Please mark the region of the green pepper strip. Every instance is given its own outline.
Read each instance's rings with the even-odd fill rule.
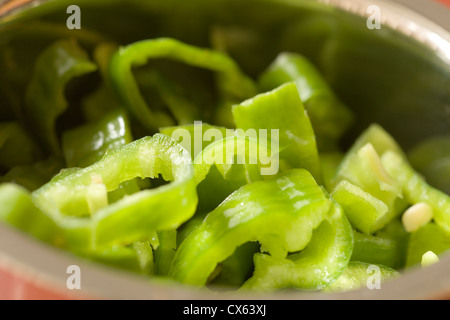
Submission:
[[[112,59],[109,68],[112,82],[125,107],[140,121],[143,126],[149,130],[155,130],[160,127],[174,125],[173,120],[165,113],[152,111],[147,104],[139,90],[136,80],[133,75],[132,68],[145,65],[148,59],[167,58],[183,62],[187,64],[212,70],[219,73],[222,78],[220,83],[225,86],[223,89],[225,94],[242,99],[254,95],[256,89],[252,80],[242,73],[237,64],[225,54],[212,50],[195,47],[170,38],[155,39],[140,41],[119,49]]]
[[[75,77],[95,71],[98,67],[90,61],[86,53],[78,45],[75,41],[69,40],[63,40],[55,43],[50,46],[39,56],[35,66],[35,70],[26,92],[26,109],[28,120],[36,133],[38,138],[47,150],[55,155],[61,155],[58,137],[56,131],[56,119],[67,109],[68,105],[65,96],[65,85]]]
[[[447,232],[450,232],[450,196],[428,184],[424,178],[412,168],[410,164],[404,159],[394,152],[388,151],[381,156],[382,163],[388,173],[401,184],[405,198],[409,204],[414,204],[424,202],[430,205],[433,209],[433,218],[435,222]]]
[[[161,127],[159,130],[160,133],[165,134],[171,137],[178,142],[187,150],[191,153],[192,160],[194,160],[203,149],[204,149],[210,144],[218,140],[217,137],[212,137],[204,138],[207,131],[214,133],[217,136],[223,138],[227,136],[227,127],[212,125],[205,123],[199,121],[192,124],[173,126],[165,127]]]
[[[354,143],[341,162],[331,183],[333,196],[344,208],[352,224],[360,231],[370,234],[379,230],[385,226],[402,212],[406,208],[406,204],[400,183],[388,174],[381,161],[380,155],[387,151],[392,151],[403,159],[407,157],[393,138],[379,125],[373,124],[362,133]]]
[[[32,194],[34,201],[39,208],[55,220],[67,233],[68,246],[99,247],[115,244],[125,244],[145,239],[154,231],[175,229],[194,215],[198,200],[196,194],[193,165],[189,153],[169,137],[161,134],[156,134],[152,137],[142,138],[113,151],[94,164],[84,169],[76,169],[63,172]],[[137,177],[146,178],[158,177],[160,173],[164,179],[172,182],[157,188],[140,191],[108,205],[107,192],[115,189],[123,182]]]
[[[81,101],[81,107],[84,118],[88,121],[97,121],[104,117],[105,114],[118,109],[123,109],[123,107],[115,93],[110,82],[108,71],[110,60],[117,50],[118,46],[117,44],[108,42],[102,42],[96,46],[93,53],[94,62],[98,65],[99,73],[101,77],[101,82],[99,88]]]
[[[268,176],[278,174],[278,160],[277,155],[272,154],[269,146],[267,146],[259,140],[246,136],[231,136],[215,142],[209,145],[195,158],[194,163],[195,175],[198,186],[199,203],[198,210],[206,213],[213,210],[218,205],[229,195],[236,190],[246,184],[263,179]]]
[[[181,125],[192,124],[196,119],[200,119],[201,111],[195,103],[189,100],[183,87],[181,87],[176,83],[160,72],[152,71],[140,76],[136,75],[137,81],[141,87],[143,92],[147,90],[151,92],[156,92],[160,98],[161,101],[165,104],[177,123]]]
[[[25,188],[14,183],[4,183],[0,185],[0,220],[9,224],[43,241],[56,246],[60,246],[64,238],[62,230],[58,226],[53,220],[35,206],[31,198],[30,192]]]
[[[64,230],[59,226],[47,215],[37,208],[33,202],[29,191],[18,185],[13,183],[5,183],[0,186],[0,221],[12,226],[30,235],[39,240],[57,247],[63,247],[66,235]],[[147,251],[145,243],[138,243],[132,246],[127,246],[115,245],[105,249],[95,251],[93,250],[74,250],[74,253],[81,255],[86,258],[128,270],[137,272],[152,273],[152,267],[153,259],[149,259],[152,254],[147,245]]]
[[[231,256],[238,246],[251,241],[259,241],[261,245],[261,250],[281,259],[285,257],[290,252],[295,252],[304,248],[310,240],[314,229],[326,218],[331,204],[329,200],[309,172],[303,169],[294,169],[268,180],[258,181],[245,185],[231,194],[214,210],[208,214],[201,224],[192,231],[180,245],[173,261],[169,275],[176,280],[183,283],[199,286],[205,285],[210,275],[219,263]]]
[[[283,288],[296,288],[304,290],[320,290],[328,286],[336,280],[345,270],[350,260],[353,247],[353,230],[342,209],[337,203],[333,202],[328,216],[314,232],[311,240],[307,247],[301,252],[288,255],[286,259],[277,259],[276,257],[265,254],[259,254],[255,255],[255,270],[253,275],[242,287],[242,289],[256,289],[265,291]]]
[[[241,180],[243,184],[250,183],[254,181],[261,180],[263,175],[274,175],[278,173],[276,169],[278,165],[276,157],[271,153],[270,146],[267,146],[256,139],[251,138],[247,136],[231,136],[215,142],[207,146],[194,160],[195,176],[198,184],[205,179],[213,163],[224,178],[232,180]],[[236,167],[242,165],[243,171],[238,172],[234,171]]]
[[[389,215],[388,216],[389,207],[382,201],[355,185],[344,179],[335,187],[332,193],[332,196],[344,209],[348,218],[357,229],[367,234],[371,234],[377,231],[388,223]]]
[[[279,139],[279,145],[280,169],[285,170],[293,168],[304,168],[310,171],[317,181],[321,184],[323,179],[320,166],[320,162],[317,148],[315,135],[309,118],[305,111],[303,104],[299,96],[296,86],[292,81],[279,87],[269,92],[258,95],[251,99],[245,101],[238,105],[234,105],[232,110],[237,128],[245,130],[268,130],[267,135],[272,141],[272,129],[277,131]],[[276,148],[271,142],[271,149]]]
[[[62,147],[66,162],[67,167],[85,167],[91,165],[102,158],[104,154],[129,143],[133,141],[131,131],[126,113],[121,110],[115,110],[104,115],[101,120],[95,122],[91,122],[71,130],[65,131],[62,136]]]
[[[332,149],[336,149],[336,144],[353,122],[354,117],[350,110],[340,101],[318,70],[307,58],[297,53],[284,52],[278,55],[274,61],[261,75],[259,81],[262,91],[272,90],[281,85],[289,82],[294,81],[297,87],[302,101],[311,119],[312,124],[317,137],[320,150]]]

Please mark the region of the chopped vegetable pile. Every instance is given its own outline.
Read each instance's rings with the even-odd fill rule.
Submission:
[[[370,124],[348,148],[342,148],[342,140],[357,120],[350,109],[339,99],[315,65],[299,52],[280,52],[258,77],[251,77],[226,51],[215,47],[199,47],[170,37],[147,39],[123,45],[107,41],[87,31],[82,37],[73,38],[54,31],[55,40],[39,50],[28,66],[17,68],[13,57],[4,52],[0,56],[5,72],[1,75],[0,154],[0,220],[48,244],[71,252],[77,256],[145,275],[198,287],[266,291],[286,289],[332,292],[350,290],[367,286],[377,279],[382,282],[395,278],[410,267],[435,263],[450,248],[449,137],[435,137],[406,152],[379,123]]]

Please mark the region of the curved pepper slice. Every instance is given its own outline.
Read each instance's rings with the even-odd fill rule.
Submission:
[[[280,160],[280,168],[283,170],[294,168],[304,168],[310,171],[317,181],[321,183],[323,179],[320,167],[320,163],[315,135],[309,118],[305,111],[303,104],[299,96],[295,83],[291,82],[282,85],[271,91],[256,96],[237,105],[234,105],[232,110],[236,125],[238,129],[248,130],[252,129],[257,130],[263,129],[268,130],[267,135],[272,140],[272,131],[276,129],[279,139],[278,146],[271,144],[272,150],[278,147]]]
[[[83,75],[97,70],[97,66],[89,60],[87,53],[81,49],[75,41],[71,40],[61,40],[48,47],[39,57],[36,63],[35,70],[26,92],[26,106],[27,118],[40,141],[48,151],[59,156],[61,152],[59,144],[59,140],[56,131],[56,119],[67,109],[68,105],[65,96],[65,86],[75,77]]]
[[[80,108],[81,108],[83,115],[87,122],[99,120],[106,114],[118,109],[123,109],[123,106],[116,95],[112,87],[109,75],[109,64],[112,57],[116,52],[118,48],[118,44],[111,42],[100,42],[94,49],[92,54],[93,60],[97,65],[101,81],[98,88],[93,92],[85,97],[81,102]]]
[[[0,221],[4,222],[34,237],[39,240],[57,247],[61,247],[65,245],[66,231],[59,226],[48,216],[36,207],[31,198],[31,193],[27,190],[13,183],[5,183],[0,185]],[[148,256],[152,253],[146,250],[145,244],[139,243],[132,246],[112,246],[108,248],[96,251],[92,250],[74,250],[74,253],[81,255],[85,258],[91,259],[115,266],[121,268],[138,272],[151,272],[150,264],[153,260],[149,261]]]
[[[67,167],[85,167],[91,165],[102,158],[104,154],[129,143],[133,141],[131,134],[131,130],[128,122],[127,115],[121,110],[109,112],[98,121],[88,123],[80,127],[70,130],[64,132],[62,138],[62,147],[66,162]]]
[[[239,288],[252,273],[254,268],[253,257],[255,253],[259,252],[259,244],[256,242],[249,242],[238,247],[232,255],[218,265],[216,269],[210,277],[208,281],[210,285],[216,287]],[[216,277],[212,277],[216,274]]]
[[[254,259],[255,269],[253,276],[243,284],[242,289],[272,290],[284,288],[296,288],[306,290],[320,290],[328,286],[332,283],[344,272],[351,258],[353,247],[353,230],[342,209],[337,203],[333,202],[328,216],[319,226],[314,232],[311,241],[303,251],[289,255],[284,259],[280,259],[276,257],[265,254],[257,254]]]
[[[228,56],[220,52],[208,49],[201,48],[186,44],[174,39],[168,38],[162,38],[136,42],[125,47],[120,48],[112,58],[110,65],[110,69],[111,80],[116,90],[125,106],[141,123],[146,128],[153,131],[162,126],[170,126],[174,124],[172,120],[167,113],[154,111],[150,109],[140,92],[137,81],[133,75],[132,68],[145,65],[149,59],[163,58],[175,60],[183,63],[217,72],[220,77],[220,83],[223,87],[224,94],[239,99],[243,99],[254,95],[256,91],[255,85],[252,80],[242,73],[238,65]]]
[[[214,209],[218,205],[230,194],[244,185],[252,182],[264,179],[264,177],[277,174],[279,165],[277,155],[273,155],[269,147],[256,138],[251,138],[247,136],[232,136],[214,142],[206,147],[194,160],[195,177],[198,184],[199,205],[198,209],[206,213]]]
[[[371,234],[386,225],[390,216],[388,215],[389,207],[382,201],[355,185],[344,179],[333,189],[332,197],[343,207],[348,218],[357,229],[367,234]]]
[[[62,230],[59,227],[54,221],[39,209],[35,205],[32,200],[30,192],[25,188],[14,183],[4,183],[0,185],[0,220],[9,224],[27,233],[40,240],[56,246],[59,246],[64,239]]]
[[[73,129],[63,132],[62,139],[62,148],[67,167],[86,167],[93,164],[101,159],[105,154],[121,147],[133,141],[128,117],[124,110],[116,109],[105,114],[98,121],[92,121]],[[108,199],[110,203],[128,194],[134,193],[140,190],[137,178],[122,183],[116,190],[108,193]]]
[[[276,157],[271,152],[270,147],[260,142],[259,140],[250,138],[246,136],[232,136],[217,141],[209,145],[195,158],[194,163],[196,181],[199,183],[205,179],[212,165],[216,166],[223,177],[228,178],[233,174],[233,168],[242,165],[245,170],[245,176],[238,175],[240,179],[245,179],[245,183],[250,183],[253,181],[260,180],[262,176],[268,176],[278,174],[278,165]],[[238,177],[235,173],[234,177]]]
[[[285,83],[291,82],[295,82],[301,99],[304,104],[309,116],[318,140],[319,149],[324,150],[332,148],[335,149],[338,141],[353,122],[354,117],[351,111],[338,98],[315,66],[305,57],[297,53],[287,52],[282,52],[273,62],[261,75],[259,81],[261,88],[265,91],[272,90]]]
[[[157,105],[164,105],[172,116],[177,124],[182,125],[190,124],[196,120],[202,118],[202,110],[200,110],[200,105],[196,102],[192,101],[187,93],[188,89],[172,80],[162,72],[155,71],[151,70],[146,72],[138,73],[134,75],[141,89],[141,92],[146,96],[148,96],[149,102],[152,106]]]
[[[309,172],[303,169],[294,169],[268,180],[258,181],[245,185],[231,194],[214,210],[208,214],[201,224],[192,231],[180,245],[173,261],[169,275],[176,280],[180,282],[197,286],[205,285],[209,277],[219,263],[225,260],[235,252],[236,248],[250,241],[259,241],[261,245],[261,250],[281,259],[285,257],[290,252],[295,252],[304,248],[310,240],[313,230],[326,218],[331,204],[329,200]]]
[[[155,231],[172,229],[178,227],[193,215],[198,201],[196,193],[193,166],[189,153],[169,137],[161,134],[156,134],[152,137],[142,138],[113,151],[94,164],[86,168],[69,170],[60,174],[32,194],[34,203],[63,227],[72,230],[71,237],[75,237],[75,245],[99,247],[113,244],[128,243],[144,239]],[[164,179],[172,182],[154,189],[142,190],[108,205],[107,192],[112,191],[124,182],[137,177],[146,178],[158,177],[160,173]]]
[[[387,173],[382,163],[379,155],[371,143],[368,143],[356,150],[351,150],[341,163],[337,172],[334,182],[338,184],[334,187],[332,192],[333,196],[344,208],[348,213],[348,217],[358,230],[369,234],[378,231],[403,211],[406,205],[400,184]]]
[[[187,150],[191,153],[192,161],[196,158],[200,152],[210,144],[227,136],[227,127],[212,125],[199,121],[194,121],[194,123],[192,124],[163,127],[159,129],[160,133],[170,136],[179,143]]]

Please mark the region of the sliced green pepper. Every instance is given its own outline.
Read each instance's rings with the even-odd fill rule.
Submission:
[[[236,125],[236,127],[245,130],[267,130],[266,135],[272,141],[274,132],[278,135],[279,141],[277,142],[278,146],[271,142],[270,145],[273,151],[277,146],[279,151],[280,169],[284,170],[292,168],[304,168],[310,171],[311,173],[320,184],[323,180],[321,171],[319,158],[315,136],[310,120],[304,109],[302,101],[301,101],[295,84],[292,82],[283,85],[267,93],[260,94],[253,98],[245,101],[238,105],[234,105],[232,110]]]
[[[389,222],[385,227],[374,234],[378,238],[394,242],[397,252],[396,258],[396,262],[392,265],[384,262],[388,267],[391,267],[397,270],[401,270],[405,268],[407,256],[407,248],[409,244],[410,238],[410,233],[406,231],[404,227],[402,221],[400,217]]]
[[[371,234],[385,226],[390,218],[388,214],[389,208],[385,203],[357,186],[344,179],[333,189],[332,196],[344,209],[348,218],[357,229],[367,234]]]
[[[63,172],[39,189],[33,192],[33,199],[37,206],[64,228],[71,228],[71,224],[76,224],[67,240],[70,245],[89,247],[100,247],[115,244],[124,244],[145,239],[151,232],[176,228],[190,218],[194,213],[198,201],[196,193],[193,166],[189,153],[169,137],[161,134],[156,134],[152,137],[142,138],[113,151],[91,166],[81,169],[74,169]],[[107,192],[115,189],[123,182],[138,177],[156,177],[161,173],[163,178],[172,182],[155,189],[143,190],[108,205]],[[76,243],[70,243],[72,239]]]
[[[208,281],[211,287],[226,289],[235,289],[241,287],[246,280],[251,276],[254,267],[253,258],[254,254],[259,251],[259,244],[256,242],[247,242],[237,248],[231,256],[219,264]],[[214,273],[218,273],[216,277],[212,277]]]
[[[348,157],[364,146],[370,143],[378,154],[380,155],[384,154],[388,150],[392,151],[404,158],[407,157],[402,147],[398,143],[394,137],[390,134],[380,125],[376,123],[372,123],[359,135],[350,148],[347,152],[346,156]]]
[[[433,210],[433,218],[435,222],[447,232],[450,232],[450,196],[439,190],[429,185],[421,175],[415,171],[407,161],[396,153],[388,150],[381,158],[382,163],[388,173],[400,183],[406,200],[412,205],[417,203],[424,202],[431,206]]]
[[[123,106],[115,94],[109,77],[108,70],[110,60],[117,50],[118,46],[116,43],[106,42],[100,42],[95,48],[93,54],[93,60],[98,66],[101,81],[98,88],[93,92],[84,98],[81,102],[81,108],[84,118],[89,122],[94,122],[99,120],[105,116],[105,115],[118,109],[123,109]]]
[[[38,208],[35,205],[32,200],[30,192],[25,188],[14,183],[4,183],[0,185],[0,220],[9,224],[27,233],[40,240],[59,247],[64,239],[62,231],[56,223]]]
[[[337,203],[333,202],[330,209],[329,215],[319,226],[314,232],[311,241],[303,251],[289,255],[284,259],[280,259],[276,257],[265,254],[259,254],[255,255],[255,270],[253,276],[241,287],[245,289],[255,289],[265,291],[286,288],[295,288],[305,290],[320,290],[326,288],[338,278],[346,269],[351,257],[353,248],[353,230],[342,209]]]
[[[170,136],[179,143],[187,150],[191,153],[192,160],[195,160],[199,153],[210,144],[216,141],[227,137],[227,127],[213,125],[199,121],[196,121],[192,124],[183,125],[164,127],[159,128],[160,133]],[[207,132],[209,136],[205,136]]]
[[[73,250],[73,252],[86,259],[89,259],[96,262],[101,263],[125,270],[152,276],[154,272],[153,251],[148,241],[144,242],[136,242],[131,245],[114,245],[107,248],[96,250],[88,249],[90,250]]]
[[[199,286],[205,285],[209,277],[219,263],[232,255],[236,248],[245,243],[252,241],[260,241],[262,252],[268,252],[275,257],[284,258],[290,252],[296,252],[306,247],[312,236],[313,231],[327,216],[331,203],[309,172],[303,169],[294,169],[271,179],[258,181],[245,185],[231,194],[214,210],[208,214],[201,224],[192,231],[181,244],[177,251],[169,273],[172,278],[183,283]]]
[[[149,96],[149,104],[151,104],[153,108],[158,109],[156,106],[159,103],[167,107],[168,114],[172,115],[175,122],[179,125],[185,125],[193,123],[195,120],[202,119],[202,116],[200,108],[197,104],[190,100],[185,88],[163,74],[163,72],[153,71],[136,73],[135,77],[143,95]],[[163,110],[163,107],[158,108]]]
[[[276,175],[278,172],[277,167],[278,165],[276,155],[273,155],[270,147],[256,139],[253,139],[247,136],[232,136],[217,141],[209,145],[195,158],[194,162],[196,181],[199,183],[205,179],[212,165],[215,165],[224,178],[230,178],[234,177],[245,182],[245,184],[261,179],[262,176]],[[239,172],[233,171],[239,166],[241,166]]]
[[[433,251],[436,255],[440,255],[450,249],[450,236],[447,232],[434,222],[430,222],[416,231],[411,234],[407,249],[407,255],[406,266],[408,267],[415,266],[421,263],[423,254],[424,254],[428,251]]]
[[[140,41],[119,49],[112,59],[109,70],[114,87],[124,105],[137,120],[146,128],[151,131],[155,131],[160,127],[173,125],[175,123],[168,114],[164,112],[158,112],[150,109],[139,90],[138,83],[133,75],[132,68],[144,65],[149,59],[164,58],[179,61],[191,65],[211,70],[218,73],[219,81],[223,90],[222,94],[229,97],[240,100],[253,96],[257,90],[252,80],[242,73],[239,67],[231,58],[224,54],[213,50],[200,48],[186,44],[174,39],[168,38],[155,39]]]
[[[367,233],[372,233],[381,229],[390,221],[400,214],[406,207],[406,203],[403,198],[403,193],[399,182],[392,178],[386,171],[381,162],[380,155],[376,150],[395,150],[391,144],[379,143],[376,137],[386,138],[386,136],[377,134],[370,138],[371,128],[365,133],[356,141],[354,145],[348,152],[341,163],[333,180],[334,187],[332,193],[344,207],[348,212],[349,217],[354,225],[361,231]],[[391,151],[403,158],[401,151]],[[393,141],[389,139],[389,143]],[[371,143],[375,142],[375,146]]]
[[[65,97],[65,86],[75,77],[90,73],[96,70],[97,66],[90,61],[86,52],[73,40],[61,40],[48,47],[39,57],[36,63],[34,73],[26,92],[26,109],[28,120],[37,137],[47,150],[55,155],[61,155],[61,151],[59,139],[56,130],[56,120],[68,107],[68,103]]]
[[[86,167],[98,161],[107,153],[129,143],[133,140],[130,127],[126,113],[118,109],[107,114],[99,121],[89,123],[71,130],[65,131],[62,136],[62,147],[66,162],[67,167]]]
[[[263,91],[267,91],[272,90],[285,83],[294,81],[297,87],[302,101],[308,113],[318,141],[319,150],[337,149],[337,143],[353,122],[354,118],[352,113],[338,98],[315,66],[305,57],[297,53],[285,52],[278,55],[274,62],[263,72],[259,79],[259,83]]]
[[[195,177],[198,184],[199,205],[198,210],[202,212],[208,212],[212,210],[230,194],[244,185],[252,182],[264,179],[265,176],[275,175],[278,171],[278,155],[273,155],[269,147],[257,140],[246,136],[232,136],[227,138],[219,140],[207,146],[194,160]]]
[[[57,247],[64,247],[67,236],[66,231],[58,225],[51,218],[36,207],[32,200],[30,192],[22,187],[12,183],[5,183],[0,185],[0,220],[16,228],[29,234],[39,240],[50,244]],[[153,261],[145,260],[144,247],[140,245],[139,249],[134,247],[128,247],[115,245],[105,249],[99,250],[74,250],[74,253],[81,255],[85,258],[133,271],[150,273],[151,267],[147,264]]]

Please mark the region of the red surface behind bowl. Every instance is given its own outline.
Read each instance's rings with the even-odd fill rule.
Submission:
[[[450,6],[450,0],[437,0],[440,2],[449,6]]]
[[[21,272],[14,273],[10,268],[0,267],[0,299],[3,300],[73,300],[75,296],[62,293],[48,285],[46,286],[43,281],[39,283],[30,279],[26,279]]]

